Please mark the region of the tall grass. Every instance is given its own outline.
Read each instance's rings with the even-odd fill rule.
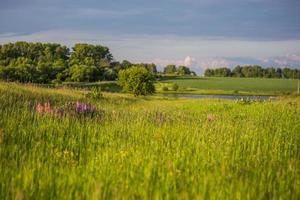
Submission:
[[[0,199],[116,199],[120,198],[125,199],[300,199],[300,98],[248,103],[222,100],[176,100],[157,98],[134,98],[123,95],[104,94],[104,98],[98,101],[87,99],[82,91],[67,89],[50,89],[1,83],[0,90]],[[36,113],[34,108],[37,103],[51,101],[53,105],[62,105],[67,102],[78,100],[91,103],[103,114],[95,117],[58,117]]]

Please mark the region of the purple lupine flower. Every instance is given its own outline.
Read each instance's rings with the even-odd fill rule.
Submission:
[[[82,114],[86,113],[90,113],[95,112],[96,109],[92,106],[90,104],[82,103],[77,101],[75,105],[75,109],[77,113],[84,113]]]
[[[41,114],[48,114],[61,117],[67,115],[74,115],[72,116],[81,115],[92,114],[96,112],[98,110],[90,104],[84,103],[78,101],[76,102],[70,102],[66,103],[64,107],[55,107],[51,106],[49,102],[43,103],[45,104],[38,103],[36,106],[36,112],[40,113]]]

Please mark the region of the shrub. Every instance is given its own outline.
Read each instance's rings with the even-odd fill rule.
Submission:
[[[164,91],[168,91],[169,90],[167,86],[163,86],[162,89]]]
[[[95,100],[100,99],[104,96],[103,95],[101,91],[101,87],[92,87],[91,91],[86,94],[86,97],[88,98],[97,99]]]
[[[177,91],[179,88],[179,86],[175,83],[172,84],[172,89],[173,91]]]
[[[118,74],[118,84],[123,87],[123,91],[132,93],[135,96],[152,94],[155,92],[154,81],[155,79],[152,73],[151,73],[143,67],[132,67],[122,70],[120,70]]]

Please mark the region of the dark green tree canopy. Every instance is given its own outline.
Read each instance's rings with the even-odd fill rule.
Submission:
[[[72,53],[70,60],[71,65],[74,64],[82,64],[90,66],[99,66],[99,68],[104,61],[108,62],[112,61],[113,57],[108,48],[104,46],[98,45],[94,45],[82,43],[74,45]]]
[[[252,78],[250,77],[256,78],[254,77],[265,78],[287,78],[300,79],[300,70],[296,69],[286,68],[283,69],[279,68],[267,67],[269,68],[264,68],[260,66],[256,65],[251,65],[239,66],[239,65],[232,69],[226,68],[227,67],[212,69],[206,69],[204,75],[208,77],[247,77]]]
[[[175,65],[171,64],[169,65],[167,65],[164,69],[163,73],[165,74],[174,75],[195,75],[196,73],[191,71],[188,67],[182,65],[177,67]]]
[[[114,62],[112,54],[110,52],[109,48],[100,45],[82,44],[75,44],[71,51],[65,46],[54,43],[39,43],[18,42],[14,43],[11,43],[0,45],[0,79],[11,81],[45,83],[61,81],[87,81],[110,80],[115,80],[118,72],[122,67],[118,62]]]
[[[165,73],[163,74],[175,74],[177,70],[175,65],[171,64],[169,65],[168,65],[165,67],[163,72]]]
[[[188,67],[184,66],[179,66],[177,70],[178,75],[190,75],[191,73],[190,69]]]

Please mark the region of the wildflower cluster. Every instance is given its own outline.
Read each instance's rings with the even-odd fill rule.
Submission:
[[[59,107],[57,106],[52,106],[50,102],[42,103],[38,103],[36,106],[36,112],[42,114],[46,114],[59,117],[66,116],[86,116],[90,115],[91,116],[97,112],[97,109],[90,104],[84,103],[78,101],[76,102],[68,102],[64,105]]]
[[[92,114],[96,112],[96,108],[91,105],[92,104],[83,103],[78,101],[76,102],[68,102],[65,106],[65,110],[72,114],[77,115],[75,114],[86,115]]]
[[[55,116],[64,116],[64,114],[65,114],[63,109],[62,108],[58,108],[51,106],[50,102],[45,102],[47,103],[38,103],[36,106],[36,112],[40,113],[41,114],[47,114]]]

